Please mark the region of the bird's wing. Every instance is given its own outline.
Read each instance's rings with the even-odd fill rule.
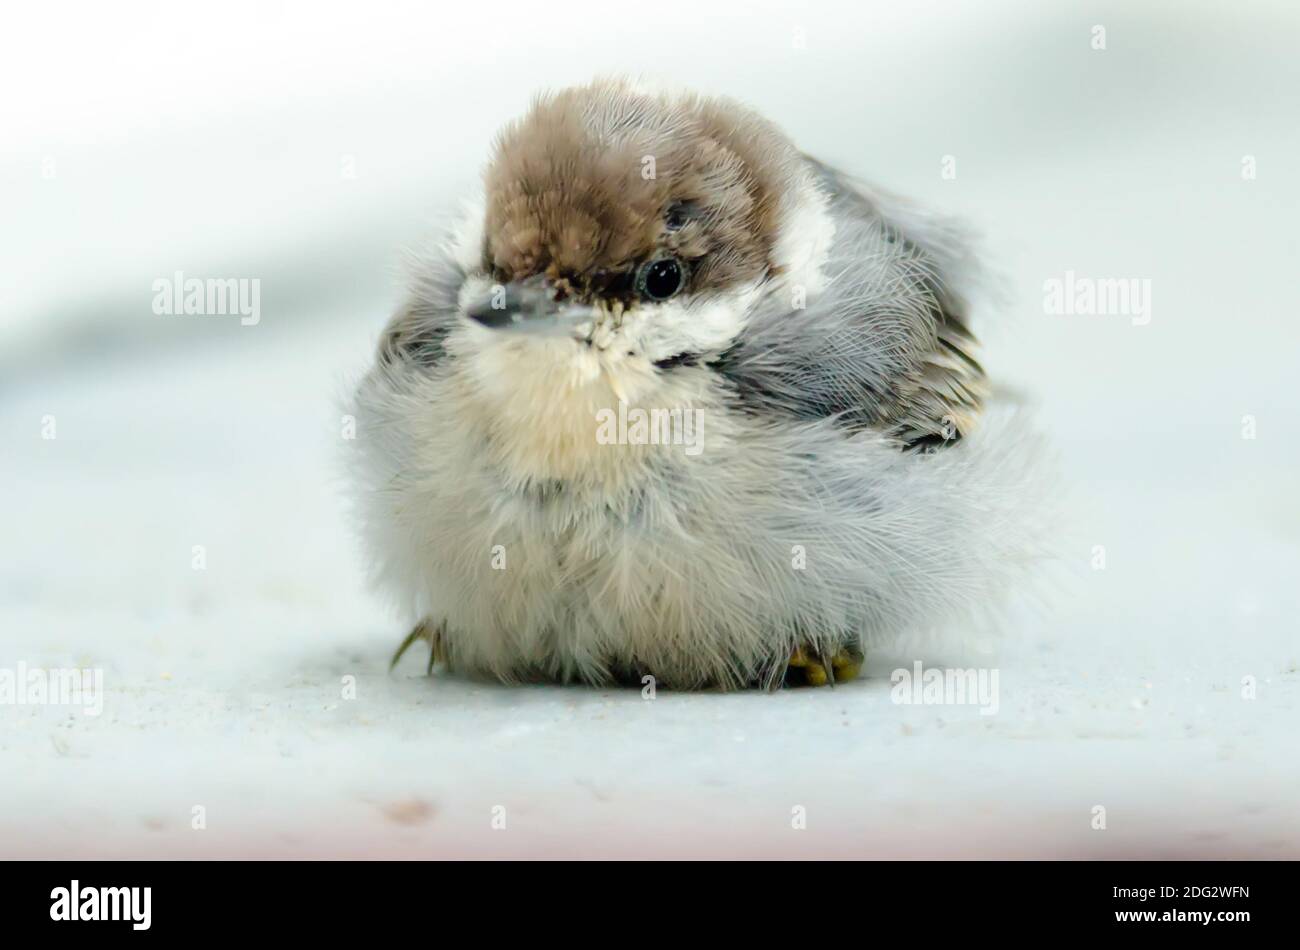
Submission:
[[[923,332],[910,366],[898,368],[865,416],[910,447],[936,447],[956,439],[973,428],[990,394],[986,374],[975,355],[979,346],[968,325],[969,306],[966,295],[976,267],[968,236],[957,224],[901,199],[872,188],[810,157],[808,158],[830,198],[832,213],[840,217],[863,218],[876,224],[899,247],[899,262],[907,262],[901,270],[918,286],[913,288],[927,303],[932,325]]]
[[[798,309],[789,308],[787,293],[770,293],[732,347],[707,363],[728,380],[742,410],[812,419],[825,418],[853,431],[878,431],[907,447],[932,448],[958,439],[974,426],[988,395],[986,376],[975,356],[976,341],[967,324],[966,281],[975,264],[963,234],[956,227],[903,202],[862,186],[809,158],[835,224],[835,236],[823,269],[827,285]]]
[[[412,262],[412,288],[406,302],[389,321],[381,335],[376,359],[380,366],[409,364],[427,369],[439,364],[446,355],[445,340],[456,320],[458,291],[465,278],[464,270],[453,258],[447,248],[439,246]]]

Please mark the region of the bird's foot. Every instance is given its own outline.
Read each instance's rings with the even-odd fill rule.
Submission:
[[[430,649],[427,672],[431,674],[435,662],[444,658],[442,644],[442,628],[433,624],[427,620],[419,621],[403,640],[392,657],[389,668],[391,672],[411,645],[418,640],[424,640],[429,643]]]
[[[855,647],[847,646],[841,647],[832,655],[825,653],[815,653],[807,646],[801,646],[792,651],[784,678],[786,685],[825,686],[857,678],[863,664],[864,654]]]

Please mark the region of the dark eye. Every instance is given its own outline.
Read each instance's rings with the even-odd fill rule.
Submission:
[[[665,226],[668,231],[678,231],[686,225],[690,217],[687,207],[683,204],[678,203],[671,206],[668,210],[665,216]]]
[[[637,272],[636,285],[637,292],[644,298],[652,300],[666,300],[678,293],[686,281],[686,266],[675,258],[665,257],[643,263]]]

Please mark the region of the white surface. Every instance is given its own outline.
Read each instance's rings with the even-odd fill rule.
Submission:
[[[841,31],[835,10],[809,16],[806,58],[716,68],[700,58],[711,47],[786,49],[791,11],[735,24],[720,14],[672,51],[675,79],[740,95],[784,124],[802,145],[900,191],[966,214],[986,229],[1007,268],[1010,303],[987,335],[990,368],[1038,397],[1071,479],[1072,535],[1050,608],[1014,610],[998,654],[872,656],[864,680],[835,689],[721,696],[487,685],[424,675],[417,646],[392,677],[384,667],[403,630],[364,586],[338,492],[338,394],[361,367],[394,297],[383,276],[389,250],[435,216],[491,133],[538,86],[611,66],[585,61],[546,74],[503,58],[474,109],[447,81],[472,53],[473,23],[445,25],[436,84],[362,36],[383,25],[321,21],[293,83],[253,61],[239,73],[271,84],[274,109],[181,75],[200,118],[173,127],[169,101],[122,105],[117,137],[106,141],[63,83],[5,132],[25,146],[1,171],[18,228],[5,230],[7,307],[0,364],[0,666],[102,666],[108,695],[98,719],[66,707],[0,706],[0,856],[481,855],[1300,856],[1300,592],[1296,354],[1297,64],[1286,48],[1297,21],[1270,4],[1237,13],[1229,30],[1204,9],[1152,6],[1140,18],[1114,6],[1040,21],[1011,4],[977,16],[964,7],[900,23],[869,12]],[[179,268],[197,276],[264,276],[264,322],[246,329],[234,318],[158,318],[149,313],[150,280]],[[998,668],[1001,710],[891,704],[888,675],[914,659]],[[1065,272],[1153,280],[1153,321],[1042,315],[1042,281]],[[370,70],[388,83],[330,107],[301,97]],[[351,193],[329,179],[342,151],[368,155]],[[861,111],[825,99],[832,82],[860,90]],[[268,152],[259,132],[291,119],[296,133]],[[31,177],[48,150],[62,156],[53,182]],[[1088,26],[1110,24],[1109,50],[1088,51]],[[521,27],[500,41],[535,50],[539,41]],[[938,179],[941,155],[958,156],[958,180]],[[1241,155],[1258,156],[1259,180],[1240,180]],[[936,64],[903,80],[889,68],[910,61]],[[333,43],[357,57],[342,64],[318,52]],[[1089,569],[1094,544],[1106,545],[1107,569]],[[57,416],[58,439],[40,438],[44,415]],[[636,38],[634,22],[608,25],[607,35]],[[195,544],[207,547],[207,570],[190,569]],[[1090,828],[1094,805],[1107,808],[1106,831]],[[190,829],[193,806],[206,808],[207,830]],[[793,807],[807,808],[807,830],[791,829]],[[1241,438],[1243,415],[1256,417],[1258,438]],[[140,114],[164,117],[162,133],[140,126]],[[1257,678],[1257,698],[1242,699],[1242,676]],[[491,829],[492,807],[505,806],[506,830]],[[356,676],[357,698],[342,699],[342,677]]]

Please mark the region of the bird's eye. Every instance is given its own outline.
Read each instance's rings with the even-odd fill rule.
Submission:
[[[658,301],[669,299],[681,290],[686,280],[686,265],[671,256],[649,261],[641,265],[637,273],[636,288],[642,298]]]

